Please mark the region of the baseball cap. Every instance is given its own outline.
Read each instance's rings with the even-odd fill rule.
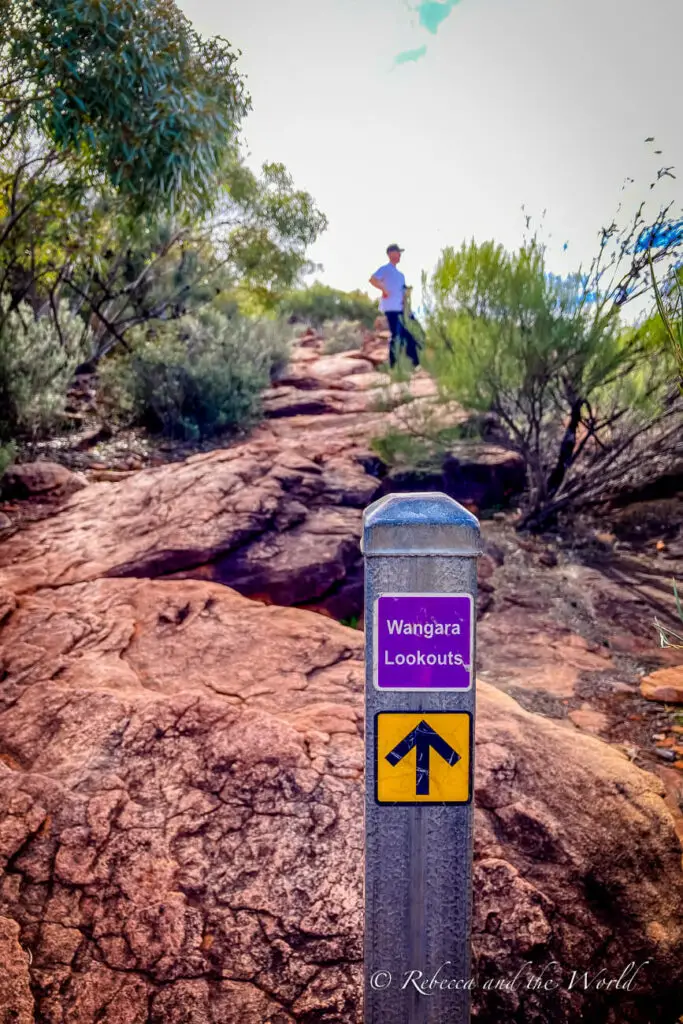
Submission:
[[[388,253],[392,251],[404,252],[405,250],[397,245],[396,243],[391,243],[387,248],[386,252]]]

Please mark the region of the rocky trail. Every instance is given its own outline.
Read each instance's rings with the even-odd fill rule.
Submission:
[[[265,396],[266,420],[249,438],[207,452],[118,447],[122,439],[78,436],[52,456],[62,464],[17,467],[13,497],[0,508],[0,886],[0,1022],[61,1024],[275,1024],[361,1021],[363,634],[336,621],[362,617],[361,516],[370,500],[413,481],[386,475],[369,442],[434,400],[433,383],[419,372],[406,394],[381,373],[387,338],[368,335],[361,351],[328,356],[312,331],[300,339],[287,374]],[[475,989],[476,1019],[483,1022],[666,1022],[678,1019],[683,978],[683,817],[683,672],[681,652],[658,649],[654,615],[664,621],[672,609],[670,581],[683,567],[682,503],[676,499],[613,512],[610,522],[569,539],[518,537],[510,513],[483,520],[485,553],[480,562],[474,945],[478,977],[505,979],[527,962],[618,974],[632,961],[651,961],[634,991]],[[456,445],[446,484],[455,497],[478,510],[504,505],[524,483],[520,459],[494,444]]]

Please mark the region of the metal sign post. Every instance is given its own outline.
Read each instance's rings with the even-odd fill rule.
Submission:
[[[473,796],[476,588],[480,536],[478,520],[444,493],[393,494],[370,505],[364,516],[366,671],[365,931],[365,1024],[466,1024],[470,1018],[470,926]]]

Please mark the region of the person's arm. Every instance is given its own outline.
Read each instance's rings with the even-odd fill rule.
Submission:
[[[389,294],[383,281],[383,280],[376,275],[373,275],[369,280],[369,282],[372,286],[381,290],[384,298],[388,298]]]

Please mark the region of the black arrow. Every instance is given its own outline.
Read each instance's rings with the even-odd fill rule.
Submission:
[[[392,766],[396,766],[412,749],[416,747],[416,795],[429,795],[430,771],[430,748],[433,748],[452,768],[460,759],[460,755],[423,719],[390,753],[386,755],[386,759]]]

